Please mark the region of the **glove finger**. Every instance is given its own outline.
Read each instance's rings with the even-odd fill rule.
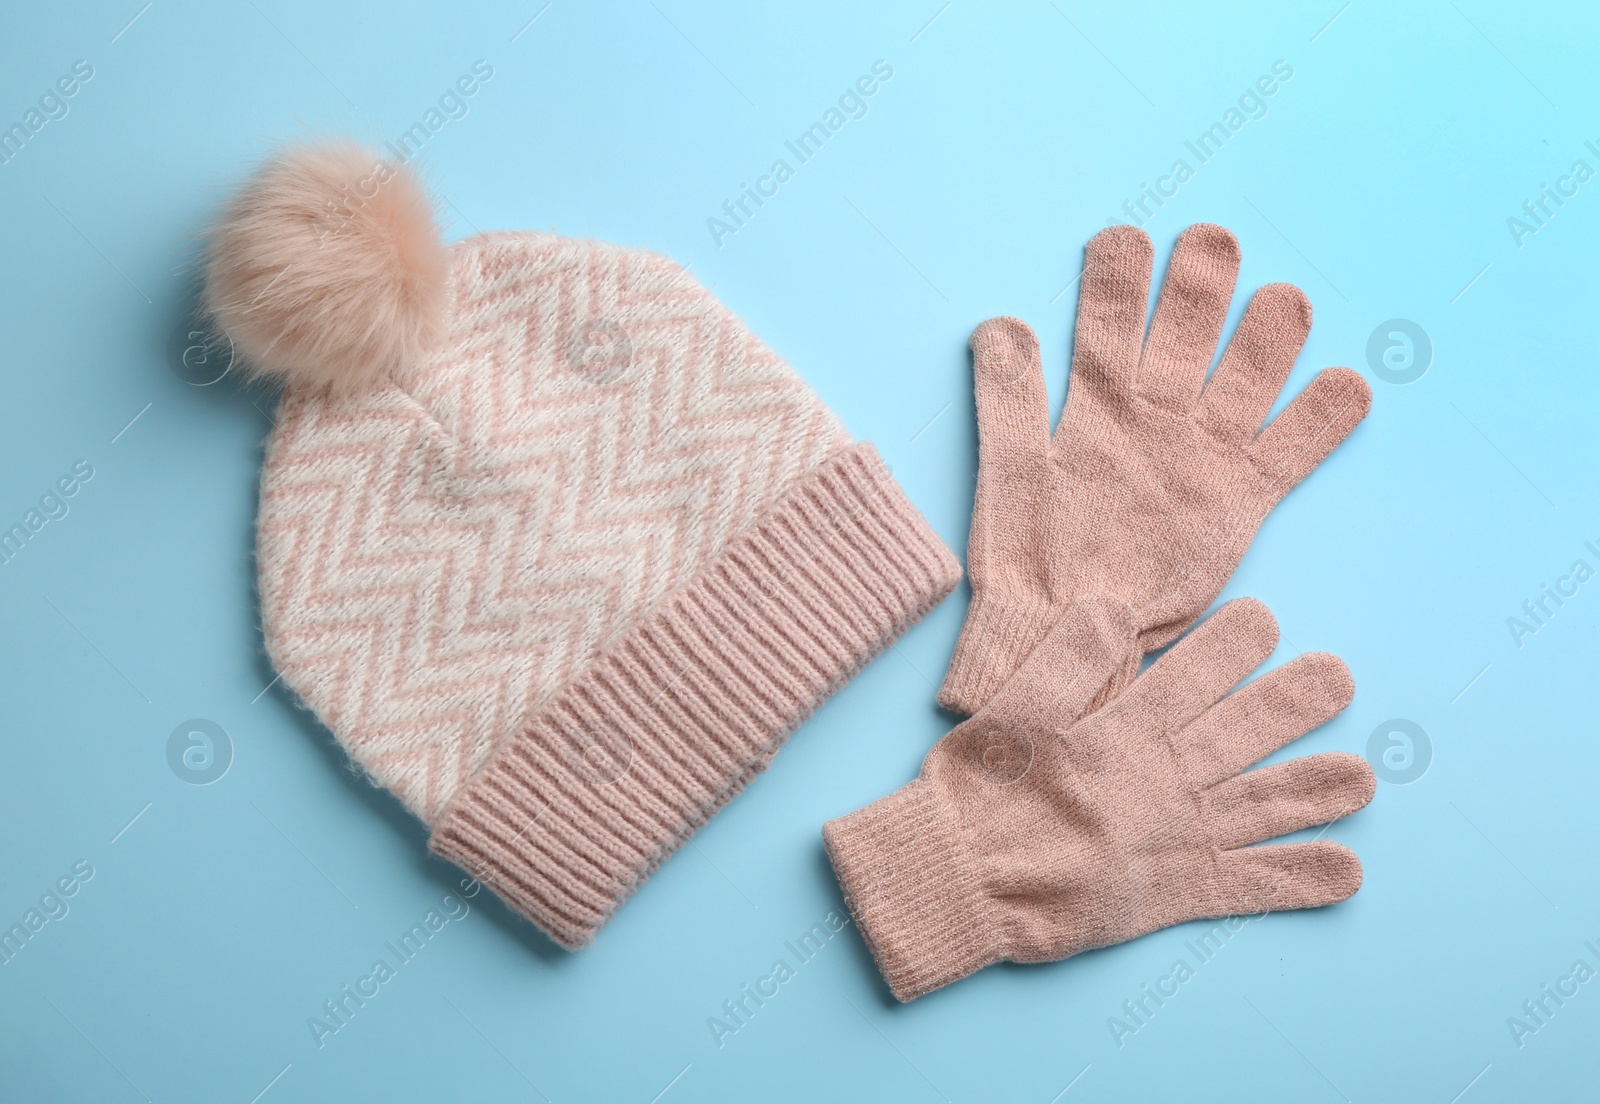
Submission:
[[[1372,398],[1370,387],[1360,375],[1351,369],[1339,367],[1324,370],[1265,428],[1250,449],[1260,466],[1273,475],[1274,500],[1280,498],[1307,476],[1347,437],[1369,412]]]
[[[1306,296],[1293,285],[1283,283],[1264,286],[1254,295],[1218,367],[1203,391],[1198,408],[1198,419],[1225,440],[1247,441],[1254,437],[1276,400],[1310,331],[1312,311]]]
[[[1199,397],[1216,351],[1236,283],[1241,256],[1237,239],[1227,229],[1209,224],[1196,224],[1183,231],[1173,251],[1138,373],[1140,391],[1173,409],[1188,411]]]
[[[1199,625],[1146,671],[1121,700],[1157,723],[1166,733],[1177,733],[1216,703],[1270,655],[1279,639],[1276,620],[1264,604],[1250,597],[1229,602]]]
[[[1324,840],[1306,843],[1258,846],[1223,852],[1219,857],[1212,901],[1213,915],[1247,916],[1270,911],[1320,907],[1346,900],[1359,889],[1363,879],[1360,861],[1352,851],[1338,843]]]
[[[1125,401],[1132,392],[1144,336],[1153,253],[1149,237],[1132,226],[1115,226],[1099,232],[1088,244],[1081,283],[1068,404],[1091,398],[1106,403]],[[1058,434],[1073,420],[1063,417]]]
[[[1240,774],[1205,792],[1204,798],[1217,847],[1233,849],[1336,820],[1366,806],[1375,792],[1375,778],[1371,767],[1358,756],[1338,751],[1296,759]]]
[[[1223,782],[1335,716],[1352,701],[1355,687],[1347,666],[1339,658],[1323,653],[1307,653],[1269,672],[1207,710],[1204,715],[1171,738],[1173,746],[1195,785],[1206,786]]]
[[[1015,318],[999,317],[986,320],[975,329],[970,342],[973,356],[975,392],[980,439],[980,462],[1013,469],[1021,460],[1042,455],[1049,442],[1048,401],[1037,338],[1029,326]]]

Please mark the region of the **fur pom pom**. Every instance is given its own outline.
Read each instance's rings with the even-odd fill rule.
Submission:
[[[442,337],[447,309],[449,257],[437,228],[430,196],[409,168],[387,162],[352,142],[323,142],[285,150],[261,168],[230,204],[221,223],[212,231],[205,261],[204,308],[228,335],[250,378],[274,378],[291,385],[344,393],[370,388],[412,370]]]

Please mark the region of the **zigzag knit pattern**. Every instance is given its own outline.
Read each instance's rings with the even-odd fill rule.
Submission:
[[[801,379],[677,265],[650,253],[538,234],[492,234],[469,239],[454,249],[450,339],[422,371],[385,390],[346,400],[286,393],[267,447],[258,534],[262,619],[268,653],[287,685],[320,717],[365,771],[431,826],[470,775],[553,694],[583,672],[638,619],[680,588],[802,478],[851,444],[841,424]]]

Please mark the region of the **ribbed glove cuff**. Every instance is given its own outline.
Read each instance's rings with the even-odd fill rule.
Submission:
[[[529,728],[500,746],[449,808],[430,841],[430,849],[462,866],[569,950],[586,944],[626,897],[667,857],[767,764],[790,732],[835,690],[952,589],[959,578],[959,564],[908,501],[870,445],[859,445],[826,462],[537,714]]]
[[[942,706],[971,716],[990,703],[1047,637],[1056,636],[1056,648],[1066,651],[1057,661],[1061,670],[1090,679],[1080,712],[1093,712],[1120,695],[1138,674],[1143,656],[1134,613],[1117,600],[1088,595],[1063,608],[1046,602],[987,598],[975,592],[937,699]],[[1068,664],[1067,656],[1075,654],[1080,663]]]
[[[940,705],[968,716],[974,714],[992,698],[1050,630],[1063,609],[1044,600],[996,598],[976,587],[937,698]]]
[[[979,879],[957,835],[953,815],[930,784],[919,779],[883,799],[824,825],[824,841],[853,916],[895,998],[905,1002],[966,976],[1004,957],[998,943],[1000,929],[982,896]]]

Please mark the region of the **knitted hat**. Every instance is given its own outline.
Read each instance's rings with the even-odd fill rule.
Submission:
[[[491,233],[443,246],[426,192],[406,168],[342,143],[288,150],[263,168],[231,205],[209,245],[205,304],[251,374],[285,381],[262,475],[258,546],[261,611],[267,652],[284,682],[316,713],[365,772],[432,828],[431,849],[464,867],[565,947],[583,946],[639,882],[770,760],[782,741],[822,701],[955,586],[960,566],[904,496],[870,443],[856,443],[807,385],[680,267],[652,253],[535,233]]]

